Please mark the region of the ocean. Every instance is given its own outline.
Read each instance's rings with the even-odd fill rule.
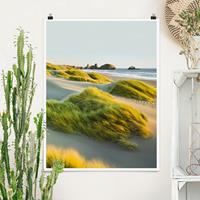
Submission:
[[[148,68],[143,69],[131,70],[119,68],[118,69],[112,70],[93,70],[87,69],[83,71],[85,71],[96,72],[113,76],[118,77],[133,78],[143,80],[156,80],[157,78],[157,72],[156,68],[152,68],[146,69]]]

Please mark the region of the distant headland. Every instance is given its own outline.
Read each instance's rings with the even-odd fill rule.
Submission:
[[[98,70],[114,70],[118,69],[115,65],[108,63],[104,64],[99,66],[97,63],[93,64],[92,65],[88,64],[84,67],[85,66],[68,65],[67,64],[57,65],[49,63],[47,63],[47,66],[60,66],[64,68],[68,68],[83,69]],[[122,69],[134,70],[138,70],[142,69],[135,66],[129,66],[131,67],[124,68]]]
[[[100,66],[98,66],[98,64],[91,65],[87,64],[87,66],[83,69],[93,69],[97,70],[95,69],[104,70],[114,70],[117,68],[112,64],[104,64]]]

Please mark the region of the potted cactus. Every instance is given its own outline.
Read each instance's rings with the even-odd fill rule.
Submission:
[[[5,107],[3,112],[0,117],[1,121],[3,136],[3,140],[0,144],[0,200],[39,200],[37,199],[46,200],[52,200],[53,187],[56,182],[58,175],[63,170],[63,164],[59,162],[55,162],[51,174],[47,176],[42,175],[39,182],[40,157],[42,144],[44,135],[43,116],[43,112],[39,113],[34,119],[35,126],[35,130],[30,129],[29,126],[32,118],[31,113],[31,107],[36,87],[34,79],[35,75],[36,64],[34,63],[32,49],[31,45],[25,45],[25,35],[23,29],[18,29],[19,34],[15,42],[17,51],[17,57],[16,55],[17,62],[13,65],[13,69],[3,73],[3,83],[5,102]],[[40,189],[40,194],[36,191]]]

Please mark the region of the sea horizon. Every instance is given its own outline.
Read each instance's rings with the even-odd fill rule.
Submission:
[[[156,81],[157,79],[157,68],[138,68],[130,70],[131,69],[125,68],[117,68],[113,70],[91,69],[82,69],[83,71],[92,72],[96,72],[101,73],[105,75],[126,78],[133,78],[143,80],[149,80]]]

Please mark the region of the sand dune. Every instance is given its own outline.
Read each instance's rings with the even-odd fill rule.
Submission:
[[[81,92],[82,91],[86,88],[89,87],[94,86],[104,90],[106,90],[106,86],[110,84],[100,84],[102,85],[92,83],[84,82],[79,82],[62,79],[63,78],[48,77],[47,82],[47,99],[53,99],[62,100],[66,99],[69,95]],[[129,104],[138,109],[145,114],[148,118],[148,125],[151,131],[155,133],[156,133],[156,112],[155,105],[149,104],[147,104],[143,102],[135,101],[131,99],[126,98],[117,96],[115,96],[117,99],[121,101]]]
[[[148,104],[141,102],[132,100],[133,99],[129,99],[122,97],[115,97],[119,100],[123,102],[125,102],[131,105],[139,110],[147,116],[148,120],[148,126],[151,131],[155,133],[156,133],[156,108],[155,110],[156,105]]]
[[[90,138],[84,135],[72,135],[56,131],[48,128],[47,144],[51,144],[55,145],[59,147],[68,148],[75,148],[80,152],[88,159],[96,158],[104,161],[114,167],[137,168],[156,168],[156,112],[155,105],[147,104],[122,97],[115,97],[120,101],[125,102],[137,108],[147,116],[148,120],[148,125],[151,130],[155,133],[155,137],[151,139],[145,140],[139,137],[134,137],[134,141],[139,145],[139,149],[136,151],[128,151],[121,148],[111,143],[104,141],[98,141],[92,138]],[[71,81],[62,79],[61,78],[47,77],[47,99],[53,99],[62,100],[66,99],[70,95],[81,92],[83,90],[87,87],[95,86],[104,90],[106,89],[107,85],[100,85],[92,83]]]

